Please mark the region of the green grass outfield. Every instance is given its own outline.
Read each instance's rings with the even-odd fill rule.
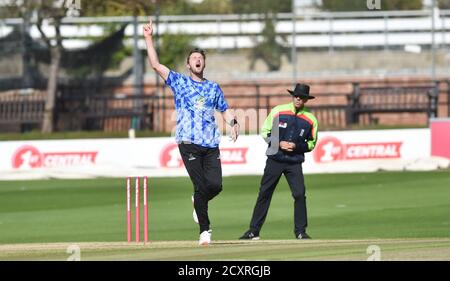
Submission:
[[[79,245],[84,259],[106,259],[121,260],[138,259],[161,260],[304,260],[367,259],[366,249],[370,245],[379,245],[384,259],[401,259],[450,260],[450,171],[434,171],[430,172],[383,172],[371,173],[306,175],[308,212],[309,222],[308,232],[314,239],[310,241],[298,241],[293,238],[293,202],[289,188],[283,177],[275,192],[266,222],[261,232],[261,241],[243,242],[236,239],[247,229],[259,186],[260,176],[246,176],[224,177],[224,191],[210,203],[210,215],[214,244],[207,248],[197,246],[198,226],[192,221],[192,205],[191,201],[192,185],[188,178],[150,178],[149,203],[149,236],[152,243],[145,245],[123,243],[126,237],[125,220],[125,179],[53,180],[25,181],[0,181],[0,260],[17,259],[65,259],[69,256],[66,252],[67,246],[74,244]]]

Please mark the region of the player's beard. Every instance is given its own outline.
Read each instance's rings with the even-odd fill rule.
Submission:
[[[201,70],[191,69],[192,74],[193,74],[199,77],[203,78],[203,69],[205,68],[201,68]]]

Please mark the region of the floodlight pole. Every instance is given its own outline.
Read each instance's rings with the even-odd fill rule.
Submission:
[[[292,0],[292,27],[292,43],[291,54],[292,68],[293,74],[292,72],[293,78],[293,82],[295,85],[297,78],[297,59],[296,40],[296,0]]]
[[[139,39],[138,34],[138,19],[135,14],[133,17],[133,55],[134,63],[133,68],[134,84],[133,86],[134,90],[134,94],[137,98],[134,103],[135,108],[139,113],[142,109],[142,101],[137,97],[142,97],[143,93],[143,71],[141,54],[139,48],[138,43]],[[138,117],[133,118],[132,124],[132,128],[136,130],[140,130],[141,123],[140,116],[136,116]]]
[[[432,9],[431,13],[432,21],[431,19],[432,30],[431,34],[432,38],[431,47],[431,55],[432,59],[431,66],[431,75],[432,81],[435,81],[436,79],[436,51],[435,32],[435,17],[437,16],[436,13],[436,0],[432,0]]]

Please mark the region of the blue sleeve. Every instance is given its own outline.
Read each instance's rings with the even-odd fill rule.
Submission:
[[[226,111],[229,107],[228,104],[225,99],[224,94],[219,85],[217,84],[216,83],[217,87],[218,97],[216,104],[215,109],[221,112],[222,112]]]
[[[182,91],[185,79],[182,78],[184,78],[183,74],[181,74],[177,72],[171,70],[169,73],[167,80],[165,82],[166,85],[170,87],[174,95],[175,96],[176,96]]]
[[[175,77],[176,75],[174,71],[173,73],[172,69],[169,73],[169,76],[167,76],[166,85],[170,87],[175,79],[174,75]]]

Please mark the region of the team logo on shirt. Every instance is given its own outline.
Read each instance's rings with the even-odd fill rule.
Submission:
[[[205,99],[204,97],[200,97],[196,100],[195,107],[198,109],[202,109],[204,107],[205,103]]]
[[[283,128],[287,128],[287,122],[279,122],[279,127]]]

